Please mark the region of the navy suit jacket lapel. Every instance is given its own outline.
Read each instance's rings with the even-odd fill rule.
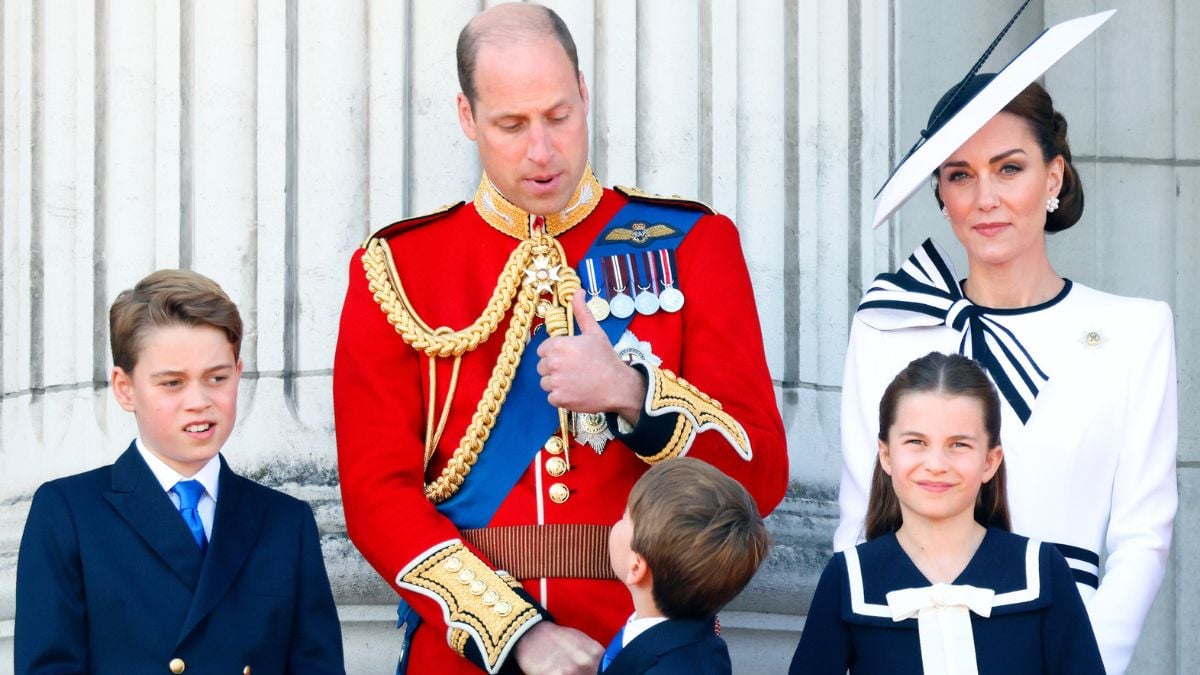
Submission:
[[[212,535],[191,606],[179,637],[180,642],[204,619],[226,594],[244,563],[251,553],[258,538],[265,515],[263,505],[252,498],[246,489],[247,480],[233,473],[222,456],[219,484],[219,496],[216,506]]]
[[[683,646],[701,642],[714,634],[713,618],[697,620],[687,619],[668,620],[655,625],[639,635],[620,651],[604,672],[617,674],[630,672],[639,673],[649,669],[664,654]]]
[[[104,497],[130,526],[189,589],[194,589],[200,576],[203,557],[186,525],[160,484],[139,454],[134,442],[114,463],[111,474],[111,491],[105,493]]]

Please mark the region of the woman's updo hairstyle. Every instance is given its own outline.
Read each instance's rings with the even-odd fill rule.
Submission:
[[[1009,102],[1002,110],[1026,121],[1047,163],[1061,154],[1064,161],[1062,184],[1058,195],[1059,209],[1047,214],[1045,230],[1051,233],[1066,230],[1081,218],[1084,207],[1084,189],[1073,163],[1067,133],[1068,124],[1064,116],[1054,109],[1051,96],[1039,83],[1033,82]],[[934,107],[925,134],[931,135],[955,114],[994,78],[995,74],[977,74],[954,96],[960,85],[955,84],[942,97]],[[934,192],[939,208],[943,206],[935,179]],[[940,168],[933,171],[936,180]]]

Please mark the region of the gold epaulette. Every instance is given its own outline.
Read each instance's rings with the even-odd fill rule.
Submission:
[[[373,239],[381,238],[385,239],[424,224],[438,220],[452,213],[465,204],[464,200],[453,203],[446,204],[428,213],[403,219],[385,226],[376,231],[363,242],[362,247],[366,248],[369,242]]]
[[[686,207],[702,210],[709,215],[713,215],[717,213],[711,206],[699,201],[686,199],[678,195],[665,196],[646,192],[636,187],[630,186],[613,186],[614,190],[632,200],[653,203]]]

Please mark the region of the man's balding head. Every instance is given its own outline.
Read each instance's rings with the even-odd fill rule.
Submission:
[[[577,49],[568,28],[559,15],[549,8],[540,5],[515,2],[495,6],[474,17],[460,32],[456,51],[458,76],[462,92],[473,108],[478,95],[475,79],[477,57],[480,47],[485,44],[510,44],[533,38],[553,37],[563,48],[575,72],[579,71]]]

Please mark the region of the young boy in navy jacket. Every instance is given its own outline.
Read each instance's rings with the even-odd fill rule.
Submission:
[[[609,542],[610,560],[615,574],[628,586],[636,610],[606,650],[600,669],[605,675],[646,673],[729,674],[732,668],[725,642],[720,637],[716,612],[736,596],[751,579],[768,552],[771,541],[752,497],[738,482],[701,460],[683,457],[656,464],[639,479],[631,491],[624,517],[614,525]]]
[[[219,453],[235,424],[238,383],[243,367],[239,356],[243,326],[236,306],[212,280],[188,270],[161,270],[120,294],[110,309],[113,394],[120,406],[135,415],[139,435],[113,465],[46,483],[34,495],[19,552],[14,644],[16,673],[344,673],[340,628],[322,557],[317,525],[308,504],[234,474]]]

